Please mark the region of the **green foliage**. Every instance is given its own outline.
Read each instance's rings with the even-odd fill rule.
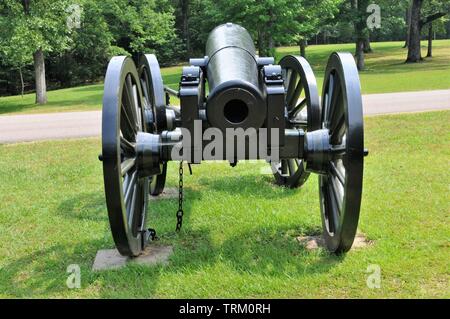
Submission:
[[[57,52],[62,51],[68,48],[70,44],[70,39],[65,20],[67,13],[64,11],[68,4],[66,0],[59,1],[43,0],[32,1],[28,11],[26,12],[20,1],[10,0],[5,0],[0,5],[0,30],[2,30],[0,37],[0,56],[6,64],[16,67],[22,67],[32,62],[34,52],[41,48],[45,52]]]
[[[219,1],[209,2],[208,11],[212,19],[207,19],[210,21],[215,21],[216,23],[233,22],[240,24],[247,28],[257,42],[260,55],[273,55],[274,46],[278,44],[288,44],[297,43],[302,39],[308,38],[318,32],[320,23],[332,17],[337,11],[337,6],[342,0],[264,0],[260,1],[256,0],[217,0]]]
[[[106,0],[98,3],[101,7],[103,16],[109,26],[113,39],[112,44],[125,50],[131,54],[138,54],[144,52],[156,52],[162,61],[172,58],[176,50],[177,38],[175,34],[174,21],[174,10],[167,0],[160,1],[152,0],[135,0],[128,2],[121,0]]]
[[[406,34],[405,13],[409,0],[388,1],[380,0],[375,2],[381,6],[382,27],[369,32],[364,24],[368,14],[365,9],[370,0],[359,0],[361,11],[351,11],[351,0],[189,0],[188,21],[189,55],[187,51],[182,5],[188,0],[101,0],[30,0],[30,9],[27,15],[24,10],[21,0],[4,0],[0,4],[0,94],[4,94],[5,87],[9,93],[17,93],[16,85],[20,84],[17,69],[22,68],[27,89],[32,89],[33,72],[31,68],[33,54],[38,47],[45,50],[47,81],[50,88],[66,87],[102,79],[109,59],[115,55],[129,55],[135,58],[141,53],[156,53],[161,66],[174,65],[193,56],[203,56],[208,33],[218,24],[229,22],[239,23],[249,30],[261,55],[273,55],[277,45],[296,45],[307,40],[313,40],[317,43],[334,43],[351,42],[355,40],[355,21],[360,24],[365,36],[370,36],[371,41],[403,40]],[[68,29],[66,21],[70,13],[67,9],[73,3],[82,7],[80,28]],[[423,9],[424,15],[448,9],[448,0],[426,0]],[[447,16],[433,22],[438,39],[450,34],[450,24]]]

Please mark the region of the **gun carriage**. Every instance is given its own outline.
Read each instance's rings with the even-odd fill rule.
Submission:
[[[305,58],[290,55],[283,57],[277,65],[273,57],[258,57],[250,34],[240,25],[228,23],[215,28],[209,35],[205,58],[191,59],[189,65],[183,68],[178,92],[164,86],[158,62],[154,54],[143,55],[136,64],[130,57],[119,56],[112,58],[106,71],[102,118],[102,156],[106,202],[113,238],[120,253],[127,256],[137,256],[155,236],[155,230],[145,228],[149,195],[158,196],[164,189],[168,161],[175,160],[192,164],[198,164],[205,160],[228,160],[233,167],[240,160],[265,160],[271,165],[276,185],[293,188],[301,187],[312,173],[319,174],[319,191],[323,233],[327,248],[334,253],[346,252],[351,248],[358,224],[362,189],[364,149],[362,105],[358,72],[352,55],[348,53],[333,53],[329,58],[325,73],[322,95],[320,100],[314,72]],[[223,148],[211,155],[204,154],[208,143],[202,137],[208,130],[220,136]],[[170,105],[171,94],[180,98],[180,108]],[[236,144],[235,140],[243,136],[243,145]],[[179,228],[181,215],[178,211]]]

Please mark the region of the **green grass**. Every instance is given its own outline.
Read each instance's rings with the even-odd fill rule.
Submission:
[[[91,85],[65,89],[49,91],[48,94],[48,103],[44,105],[35,105],[35,94],[26,94],[22,97],[20,96],[0,97],[0,114],[13,113],[40,113],[55,112],[78,111],[88,111],[101,109],[103,90],[103,84],[98,84],[94,85]]]
[[[363,249],[350,251],[345,257],[336,257],[321,249],[309,253],[296,242],[295,236],[320,233],[317,179],[312,176],[303,189],[291,190],[274,186],[270,175],[260,174],[265,163],[241,163],[235,169],[224,163],[204,164],[193,167],[193,176],[185,175],[185,219],[181,234],[174,233],[177,202],[173,199],[153,202],[149,210],[151,226],[156,227],[161,238],[160,244],[174,245],[174,252],[168,266],[149,267],[134,265],[118,270],[95,273],[90,270],[97,250],[113,247],[105,207],[101,163],[96,159],[101,147],[98,139],[89,139],[0,145],[1,164],[0,170],[0,297],[143,297],[147,298],[236,297],[340,297],[450,297],[449,283],[450,237],[449,205],[450,111],[366,118],[366,145],[371,151],[366,160],[363,199],[359,229],[374,243]],[[366,285],[366,269],[371,263],[381,266],[381,289],[369,289]],[[68,264],[80,264],[82,288],[71,290],[66,287]],[[174,162],[169,168],[168,187],[176,187],[177,170]]]
[[[415,91],[441,89],[450,89],[450,40],[435,40],[433,44],[434,57],[417,64],[404,64],[407,49],[402,49],[402,42],[390,42],[372,43],[374,53],[366,54],[366,62],[367,70],[361,72],[362,91],[364,94],[408,91]],[[37,107],[34,103],[35,94],[28,94],[23,97],[17,96],[0,98],[0,114],[13,113],[39,113],[65,111],[79,111],[101,109],[103,85],[94,85],[47,92],[49,104]],[[354,51],[354,44],[341,44],[337,45],[328,45],[310,46],[307,50],[307,56],[314,70],[318,80],[319,92],[321,92],[324,71],[328,57],[334,51]],[[174,89],[178,89],[182,65],[163,69],[162,72],[165,84]],[[278,48],[277,55],[278,59],[287,54],[298,54],[298,47],[284,47]],[[172,98],[172,104],[179,104],[178,99]]]
[[[366,69],[360,73],[361,85],[363,94],[415,91],[446,89],[450,89],[450,40],[439,40],[433,42],[433,59],[425,58],[422,63],[412,64],[405,64],[407,50],[402,48],[403,42],[387,42],[373,43],[372,47],[375,52],[365,55]],[[327,60],[330,54],[335,51],[341,51],[354,52],[354,44],[340,44],[336,45],[316,46],[307,47],[307,58],[311,64],[317,78],[319,87],[321,92],[322,84]],[[278,49],[277,56],[279,58],[287,54],[298,54],[297,48],[287,47]],[[426,56],[426,42],[422,42],[422,55]]]

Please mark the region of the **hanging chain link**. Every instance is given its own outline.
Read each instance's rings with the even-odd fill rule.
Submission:
[[[177,213],[176,212],[177,220],[176,231],[179,232],[182,226],[183,216],[184,212],[183,211],[183,163],[184,162],[180,161],[179,170],[179,198],[178,196],[179,201],[179,205]]]

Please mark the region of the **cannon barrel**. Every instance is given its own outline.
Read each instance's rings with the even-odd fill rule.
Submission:
[[[228,23],[217,27],[210,33],[206,46],[206,53],[208,57],[207,76],[210,93],[207,102],[207,117],[211,125],[222,129],[239,127],[245,129],[251,127],[258,128],[263,125],[266,114],[266,109],[263,95],[259,81],[258,66],[256,52],[251,36],[245,28],[235,24]]]

